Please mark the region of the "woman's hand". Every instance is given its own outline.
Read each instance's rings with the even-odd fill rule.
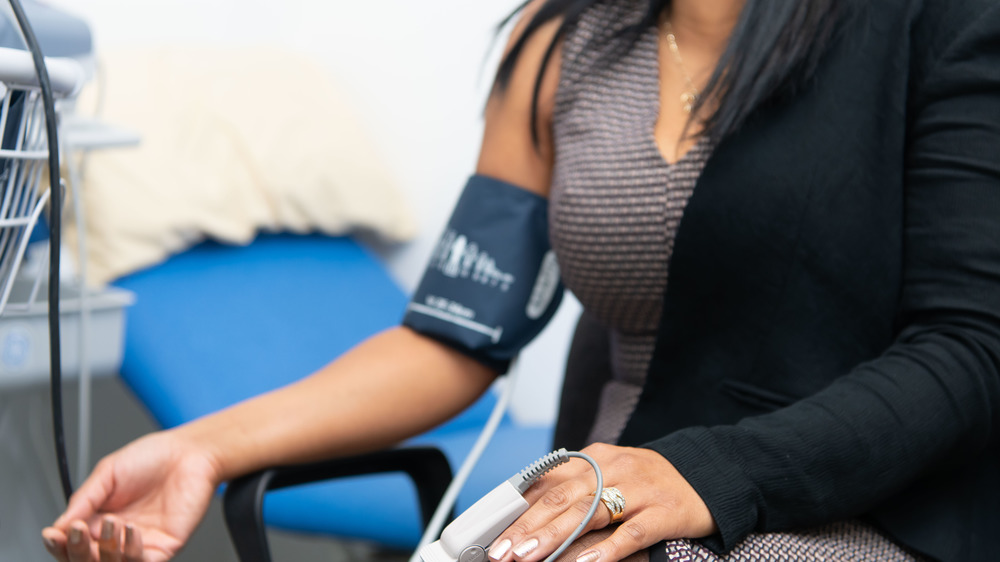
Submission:
[[[576,558],[582,562],[617,561],[666,539],[704,537],[717,531],[715,523],[707,507],[691,486],[665,458],[652,450],[595,444],[582,451],[595,459],[603,471],[604,486],[618,488],[626,500],[622,522],[609,537],[587,549]],[[490,559],[502,562],[516,561],[533,562],[545,559],[573,532],[590,508],[595,485],[592,467],[582,460],[576,459],[554,470],[532,486],[524,496],[532,506],[503,533],[499,536],[490,549]],[[600,505],[586,531],[608,527],[612,514]]]
[[[140,439],[103,459],[90,476],[71,497],[67,510],[52,526],[43,530],[42,534],[46,549],[58,560],[65,562],[156,562],[170,559],[178,552],[205,514],[214,491],[220,482],[219,471],[206,453],[172,432],[160,432]]]

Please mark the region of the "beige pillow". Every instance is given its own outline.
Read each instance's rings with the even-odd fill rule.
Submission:
[[[83,193],[88,235],[88,277],[99,284],[161,261],[207,237],[238,244],[250,242],[258,230],[306,232],[317,231],[335,235],[360,230],[373,231],[389,241],[403,241],[415,235],[414,220],[353,111],[334,86],[327,71],[303,56],[268,48],[230,49],[156,48],[106,53],[101,60],[106,79],[103,120],[131,128],[142,134],[142,143],[136,148],[93,151],[87,162]],[[91,108],[93,92],[84,92],[78,107]],[[72,224],[67,230],[67,243],[74,244]]]

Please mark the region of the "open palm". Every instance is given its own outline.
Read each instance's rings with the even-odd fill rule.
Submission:
[[[158,562],[170,559],[180,550],[204,515],[219,481],[218,472],[208,456],[180,441],[168,432],[145,437],[103,459],[72,498],[66,512],[50,527],[42,531],[46,546],[57,559],[72,562],[118,559],[127,561]],[[80,529],[74,536],[73,528]]]

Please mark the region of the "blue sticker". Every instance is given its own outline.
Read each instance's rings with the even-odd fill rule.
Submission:
[[[15,370],[23,368],[27,365],[30,356],[32,340],[30,333],[27,329],[19,327],[12,327],[6,331],[3,337],[2,344],[2,350],[0,350],[0,362],[6,370]]]

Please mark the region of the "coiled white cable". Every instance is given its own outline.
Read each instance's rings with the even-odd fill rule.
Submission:
[[[573,533],[563,542],[559,548],[546,558],[545,562],[552,562],[565,551],[584,531],[595,513],[600,502],[603,489],[603,475],[596,461],[588,455],[578,452],[568,452],[564,449],[560,449],[542,457],[524,469],[510,481],[522,494],[536,481],[549,471],[573,458],[580,458],[591,464],[596,476],[596,488],[593,501],[588,512]]]

